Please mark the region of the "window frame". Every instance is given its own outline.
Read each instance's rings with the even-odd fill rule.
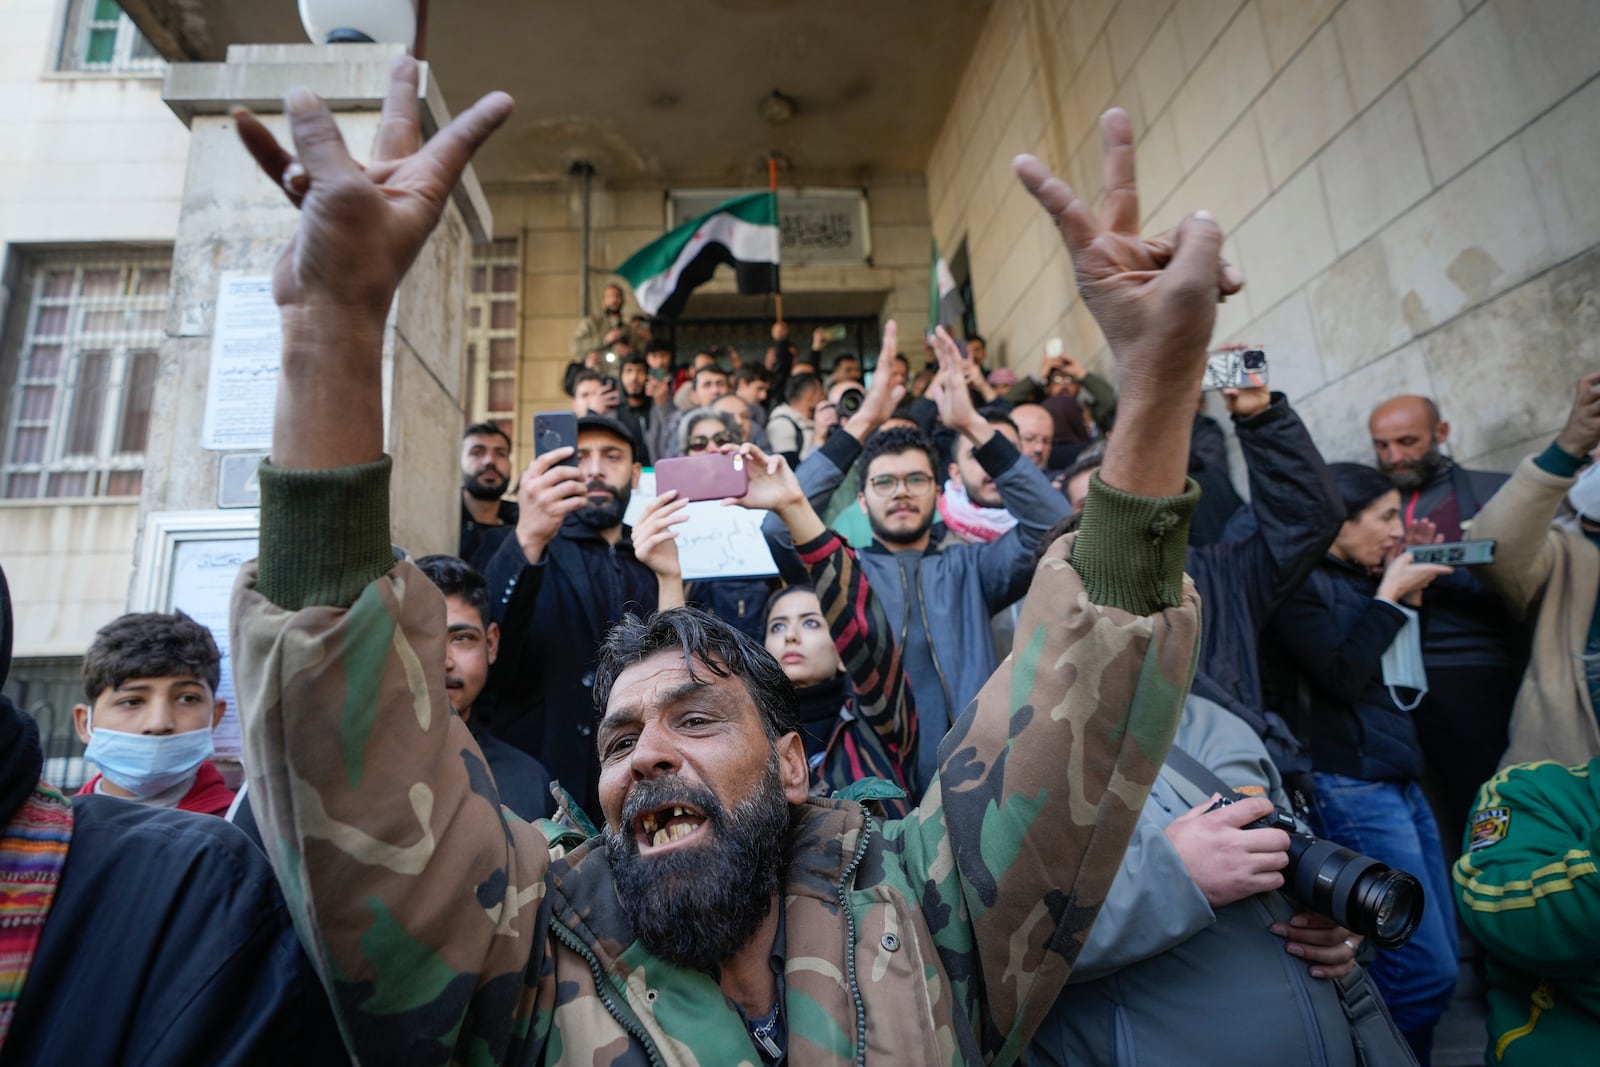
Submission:
[[[100,63],[91,63],[88,54],[91,37],[95,30],[108,28],[110,21],[95,17],[99,0],[66,0],[60,22],[60,41],[55,53],[54,73],[65,76],[158,78],[164,75],[168,63],[119,5],[111,60]],[[134,53],[142,41],[152,55],[138,57]]]
[[[105,500],[136,498],[139,492],[108,492],[118,475],[139,475],[141,485],[147,448],[132,451],[121,448],[132,367],[140,356],[148,352],[157,363],[149,378],[152,402],[166,329],[91,332],[87,318],[95,312],[120,312],[125,315],[159,311],[163,319],[169,301],[171,252],[109,249],[103,251],[31,256],[23,265],[20,292],[27,293],[22,329],[2,366],[10,370],[11,395],[0,440],[0,501],[31,502],[92,499]],[[67,453],[85,358],[101,353],[108,359],[100,408],[95,421],[93,449],[86,453]],[[85,273],[115,268],[119,274],[114,296],[85,296],[82,291]],[[52,376],[30,375],[36,348],[60,349]],[[37,459],[18,460],[19,437],[24,431],[45,431]],[[169,279],[158,294],[134,292],[145,271],[164,271]],[[28,416],[24,405],[31,389],[48,388],[52,391],[47,410]],[[62,309],[66,321],[60,333],[39,334],[41,314]],[[65,296],[48,295],[47,284],[51,277],[69,269],[73,278]],[[58,492],[57,479],[84,475],[84,492]],[[37,478],[32,495],[14,495],[15,479]],[[146,447],[153,418],[146,417]]]
[[[467,313],[465,334],[468,364],[467,424],[494,422],[514,440],[520,399],[517,390],[518,370],[521,360],[521,315],[523,276],[520,239],[512,237],[499,239],[474,248],[467,281]],[[494,370],[492,366],[492,343],[497,340],[511,340],[513,347],[513,364],[510,370]],[[509,294],[493,290],[495,268],[510,268],[515,271],[515,286]],[[495,303],[509,303],[513,309],[513,326],[495,328],[491,323]],[[507,382],[511,397],[510,408],[490,407],[490,399],[496,382]],[[480,269],[486,281],[481,292],[475,285]],[[474,314],[479,322],[473,326]]]

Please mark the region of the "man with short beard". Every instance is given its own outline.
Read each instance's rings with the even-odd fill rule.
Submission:
[[[613,839],[628,835],[659,898],[623,901],[605,838],[504,817],[478,748],[443,697],[444,600],[413,564],[392,554],[381,394],[384,327],[395,291],[437,222],[470,155],[511,113],[510,98],[491,93],[421,145],[416,62],[396,57],[369,167],[351,159],[328,107],[307,89],[291,90],[284,109],[298,158],[248,111],[234,117],[245,147],[300,211],[297,232],[275,275],[284,349],[270,460],[262,464],[260,559],[242,568],[232,605],[236,678],[248,702],[245,764],[274,867],[354,1059],[364,1063],[473,1064],[965,1064],[1016,1060],[1074,967],[1170,742],[1196,648],[1200,603],[1182,576],[1182,550],[1197,491],[1185,478],[1187,422],[1171,415],[1198,392],[1218,302],[1243,281],[1219,256],[1223,233],[1207,212],[1189,215],[1161,242],[1140,236],[1130,119],[1115,109],[1104,118],[1107,196],[1103,220],[1030,155],[1013,166],[1065,239],[1087,303],[1123,368],[1125,414],[1091,491],[1077,539],[1058,541],[1040,565],[1020,645],[956,725],[928,799],[905,818],[883,822],[867,806],[885,784],[867,781],[841,796],[811,797],[794,691],[766,649],[690,608],[615,629],[594,669],[601,804]],[[523,478],[518,542],[538,541],[534,568],[555,552],[558,517],[606,504],[631,467],[623,434],[592,425],[579,438],[579,472],[566,448],[538,458]],[[751,931],[713,955],[675,935],[678,925]],[[760,848],[729,877],[712,859]],[[727,913],[709,884],[719,879],[739,890]],[[552,633],[548,659],[569,654]],[[535,531],[530,512],[556,520]]]
[[[495,552],[518,522],[518,504],[503,497],[509,489],[511,468],[511,443],[507,434],[492,422],[473,424],[464,432],[461,451],[462,503],[459,555],[479,569]]]
[[[636,558],[623,517],[640,472],[631,434],[616,420],[596,414],[579,418],[576,456],[541,456],[530,465],[519,487],[520,517],[513,537],[508,537],[484,568],[495,619],[505,635],[505,653],[517,659],[497,675],[490,721],[494,734],[536,757],[591,818],[599,816],[598,769],[594,751],[592,715],[595,661],[606,628],[629,612],[652,613],[657,607],[657,576]]]
[[[819,515],[853,466],[861,469],[860,505],[871,523],[873,542],[860,552],[861,564],[889,619],[900,620],[898,635],[920,720],[917,782],[929,783],[936,767],[939,741],[1002,660],[990,618],[1022,598],[1033,573],[1033,549],[1042,535],[1071,511],[1064,497],[994,424],[973,406],[965,377],[965,362],[952,341],[942,335],[935,340],[940,376],[929,396],[936,399],[941,422],[963,441],[978,470],[994,480],[999,500],[1017,522],[989,543],[950,544],[942,524],[936,527],[939,482],[933,444],[918,430],[903,427],[878,431],[905,393],[888,375],[877,375],[856,413],[796,470],[797,477]],[[769,518],[762,529],[782,561],[788,557],[789,538],[781,523]],[[885,330],[880,365],[893,358],[898,331]]]
[[[1458,568],[1457,573],[1431,589],[1423,634],[1422,653],[1428,684],[1427,694],[1413,713],[1424,755],[1439,777],[1441,831],[1446,842],[1459,842],[1465,818],[1480,784],[1493,774],[1508,743],[1508,725],[1525,664],[1515,624],[1499,598],[1485,588],[1470,568]],[[1479,510],[1507,480],[1506,474],[1463,468],[1441,452],[1451,430],[1431,399],[1403,394],[1381,403],[1369,417],[1369,430],[1378,466],[1401,492],[1401,512],[1409,542],[1462,541]]]

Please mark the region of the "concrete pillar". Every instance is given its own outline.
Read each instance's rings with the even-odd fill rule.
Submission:
[[[242,105],[254,111],[292,151],[280,100],[288,87],[309,86],[333,106],[349,149],[363,162],[368,158],[388,80],[388,65],[401,48],[387,45],[291,46],[230,46],[226,63],[172,65],[166,77],[163,100],[192,130],[173,264],[169,306],[140,503],[142,530],[150,512],[216,509],[221,452],[202,450],[201,438],[219,284],[225,271],[267,276],[296,226],[296,211],[258,169],[237,139],[231,110]],[[414,554],[456,550],[458,531],[458,452],[464,394],[467,279],[473,241],[485,241],[493,230],[487,202],[469,168],[439,226],[402,283],[384,340],[385,448],[395,459],[391,512],[395,540]],[[423,64],[419,91],[425,137],[448,122],[450,116],[428,66]]]

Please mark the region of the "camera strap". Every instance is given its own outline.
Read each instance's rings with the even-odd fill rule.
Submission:
[[[1232,794],[1234,790],[1220,779],[1217,775],[1175,743],[1170,746],[1166,761],[1169,768],[1206,793]]]

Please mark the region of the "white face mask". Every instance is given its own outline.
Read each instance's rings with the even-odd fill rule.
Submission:
[[[1396,605],[1407,617],[1407,621],[1384,652],[1381,661],[1382,676],[1392,700],[1401,710],[1409,712],[1417,707],[1428,691],[1428,682],[1422,656],[1420,616],[1416,611],[1402,605]],[[1395,693],[1396,688],[1414,689],[1417,693],[1408,705]]]
[[[1581,472],[1577,480],[1567,493],[1567,501],[1581,517],[1593,522],[1600,522],[1600,477],[1595,477],[1600,471],[1600,463],[1589,467]]]

